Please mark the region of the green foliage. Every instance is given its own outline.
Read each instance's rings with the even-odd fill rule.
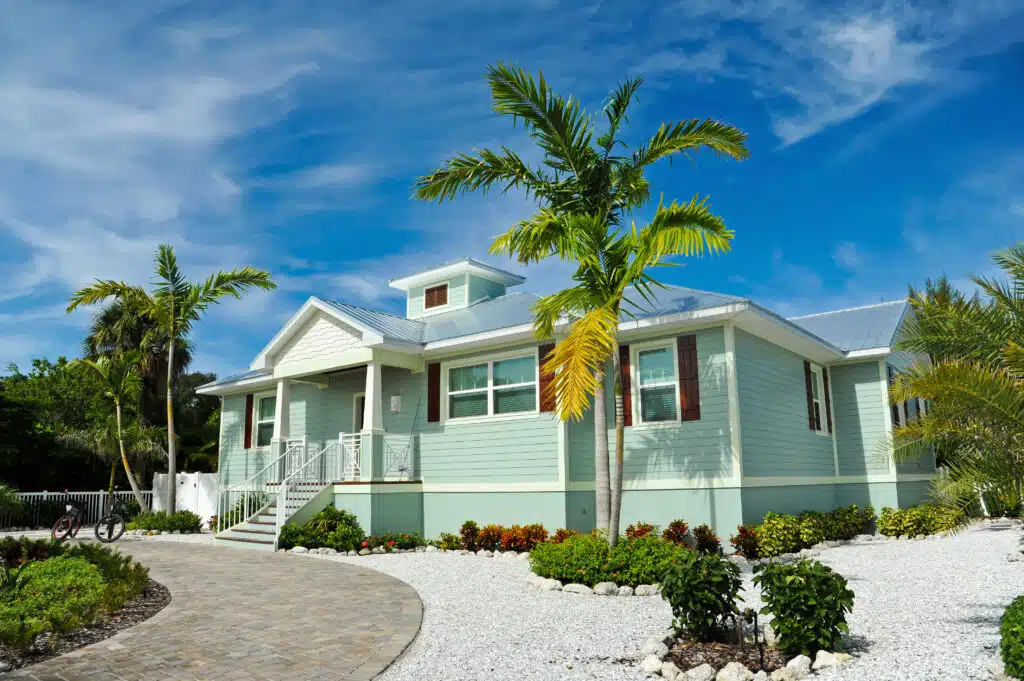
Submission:
[[[1024,678],[1024,596],[1019,596],[1006,609],[1002,617],[1000,625],[1000,646],[1001,658],[1005,665],[1005,673],[1014,678]]]
[[[848,540],[859,534],[869,532],[875,521],[874,509],[869,505],[862,509],[854,505],[834,509],[826,513],[807,511],[798,516],[783,514],[767,513],[761,525],[751,529],[756,534],[757,544],[757,552],[763,557],[773,557],[787,553],[793,553],[824,541]],[[749,550],[753,537],[744,537]]]
[[[691,552],[688,547],[664,541],[652,535],[643,535],[637,538],[621,540],[609,552],[605,572],[607,579],[602,581],[610,581],[620,585],[635,587],[641,584],[652,584],[661,583],[670,565],[684,554]]]
[[[344,525],[359,527],[359,523],[357,517],[352,513],[329,504],[320,511],[313,515],[304,527],[309,531],[318,533],[329,534],[335,531],[339,526]]]
[[[729,619],[738,613],[737,599],[743,586],[738,567],[717,554],[689,551],[669,566],[662,582],[662,596],[671,606],[676,632],[703,642],[721,640],[728,629]]]
[[[693,535],[696,542],[696,549],[703,553],[720,553],[721,549],[720,545],[721,541],[714,533],[711,527],[705,523],[693,529]]]
[[[454,551],[462,548],[462,540],[460,536],[450,533],[442,533],[439,538],[438,545],[439,548],[446,551]]]
[[[655,533],[657,528],[653,524],[642,522],[628,525],[625,532],[626,539],[634,539]]]
[[[347,511],[339,509],[329,504],[301,526],[291,523],[284,525],[281,529],[278,540],[279,549],[289,549],[299,545],[308,548],[332,548],[338,551],[358,550],[367,539],[355,515]]]
[[[730,538],[730,543],[738,554],[750,560],[755,560],[760,558],[760,547],[758,535],[756,529],[745,525],[739,525],[737,528],[737,533]]]
[[[803,547],[809,547],[826,540],[826,525],[825,514],[815,511],[808,511],[803,513],[799,516],[800,530],[800,539]]]
[[[955,528],[957,524],[955,513],[948,508],[930,505],[921,505],[903,509],[883,508],[882,513],[877,522],[879,533],[888,536],[907,536],[928,535],[951,530]]]
[[[476,522],[467,519],[462,525],[460,529],[460,534],[462,541],[462,547],[467,550],[472,551],[476,551],[478,538],[480,530]]]
[[[608,581],[627,586],[660,583],[665,572],[671,563],[690,551],[685,547],[663,541],[656,537],[649,535],[631,539],[624,539],[611,549],[602,535],[566,535],[560,543],[546,542],[536,545],[530,553],[531,566],[536,574],[568,583],[579,583],[593,586],[598,583]]]
[[[848,631],[846,616],[853,609],[854,593],[847,586],[847,580],[819,562],[803,560],[793,564],[785,565],[773,562],[764,566],[754,577],[754,583],[761,588],[764,605],[760,614],[773,614],[772,626],[778,637],[778,646],[788,655],[804,654],[813,657],[818,650],[834,650],[841,642],[843,633]]]
[[[798,517],[782,514],[768,513],[756,531],[759,544],[759,551],[762,556],[771,557],[798,551],[803,547],[801,536],[801,525]]]
[[[25,562],[43,560],[51,556],[62,555],[65,546],[60,542],[56,542],[48,538],[34,540],[23,536],[18,538],[10,536],[5,536],[0,541],[0,556],[5,566],[10,567],[16,566]]]
[[[493,551],[499,548],[505,528],[499,525],[489,524],[480,529],[477,539],[477,543],[478,549]]]
[[[538,544],[547,540],[548,532],[541,524],[537,523],[523,526],[514,525],[503,532],[500,546],[503,551],[513,551],[526,552],[530,551]]]
[[[0,483],[0,515],[19,515],[22,511],[22,504],[17,494],[17,490],[10,486]]]
[[[200,531],[202,526],[202,520],[194,512],[187,511],[178,511],[172,514],[162,511],[140,514],[126,524],[128,530],[158,530],[162,532],[172,532],[176,530],[182,533],[196,533]]]
[[[571,536],[580,536],[580,534],[577,530],[564,528],[560,528],[547,540],[552,543],[561,543]]]
[[[661,538],[665,541],[681,545],[686,544],[686,538],[689,531],[689,527],[687,523],[681,519],[677,519],[670,522],[662,533]]]

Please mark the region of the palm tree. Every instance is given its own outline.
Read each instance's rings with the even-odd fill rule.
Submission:
[[[173,248],[163,243],[158,249],[155,258],[155,287],[151,293],[139,286],[111,280],[99,280],[75,293],[67,309],[68,313],[82,305],[98,304],[111,297],[142,311],[155,325],[155,330],[146,336],[146,344],[157,341],[157,334],[162,334],[166,342],[167,370],[166,392],[168,473],[172,482],[176,475],[176,449],[173,404],[175,349],[186,343],[194,325],[211,306],[227,296],[241,298],[243,293],[254,287],[269,291],[276,287],[268,272],[249,266],[237,268],[229,272],[216,272],[200,283],[193,283],[187,280],[179,268]],[[168,484],[167,508],[172,511],[176,508],[176,485]]]
[[[915,398],[927,399],[930,407],[924,415],[895,431],[897,461],[920,457],[933,449],[943,452],[945,474],[937,477],[934,491],[936,500],[948,506],[958,524],[966,523],[974,512],[980,494],[1006,508],[1019,509],[1024,501],[1024,242],[1010,247],[992,258],[1008,277],[1004,280],[972,276],[985,298],[968,298],[959,293],[932,300],[918,300],[914,316],[906,321],[896,344],[897,349],[927,354],[933,362],[915,364],[896,378],[892,398],[896,403]]]
[[[113,494],[115,483],[117,466],[121,461],[116,414],[96,419],[89,429],[65,431],[56,437],[63,444],[91,451],[101,460],[111,464],[108,493]],[[134,459],[136,463],[143,458],[166,457],[166,451],[161,444],[164,435],[163,429],[142,425],[137,417],[122,426],[122,436],[130,463]]]
[[[0,483],[0,515],[12,515],[20,513],[22,509],[22,503],[17,494],[16,489],[4,483]]]
[[[125,439],[122,418],[122,407],[127,404],[132,404],[142,387],[142,381],[138,369],[139,351],[131,351],[118,355],[101,357],[96,360],[84,359],[74,360],[71,364],[72,369],[84,376],[92,376],[100,380],[104,395],[113,402],[115,413],[116,438],[122,463],[132,491],[142,510],[148,512],[148,506],[145,502],[128,460],[125,445]]]
[[[728,251],[733,234],[710,209],[707,199],[696,196],[686,203],[659,203],[651,222],[639,228],[626,220],[652,200],[645,170],[657,161],[706,149],[738,160],[747,157],[746,136],[740,129],[712,120],[691,120],[662,124],[650,139],[626,156],[627,145],[618,138],[631,102],[643,82],[642,78],[629,79],[616,88],[604,109],[606,128],[595,139],[595,121],[573,97],[565,98],[553,92],[541,73],[536,80],[520,68],[499,63],[489,68],[487,75],[495,111],[522,123],[544,155],[542,167],[531,167],[506,146],[498,152],[486,149],[457,155],[417,182],[415,195],[422,200],[450,201],[461,193],[500,187],[504,193],[518,188],[537,203],[537,212],[512,227],[491,244],[490,253],[513,256],[524,265],[555,256],[575,264],[574,286],[538,300],[534,307],[536,336],[550,339],[561,322],[570,320],[568,331],[544,366],[555,375],[549,386],[557,399],[557,411],[561,419],[580,419],[593,400],[595,435],[596,523],[613,544],[617,540],[622,481],[624,416],[617,347],[617,330],[624,302],[634,305],[653,302],[653,289],[662,285],[648,272],[676,254],[687,256]],[[614,379],[616,445],[614,475],[610,480],[604,383],[610,361]]]

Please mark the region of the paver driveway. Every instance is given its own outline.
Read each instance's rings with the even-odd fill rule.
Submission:
[[[171,590],[172,602],[152,618],[109,639],[10,674],[3,678],[66,681],[131,681],[177,679],[221,681],[292,681],[337,679],[368,681],[389,665],[415,637],[421,623],[422,605],[417,593],[405,583],[376,571],[337,562],[229,548],[139,540],[119,542],[119,548],[149,567],[151,576]]]

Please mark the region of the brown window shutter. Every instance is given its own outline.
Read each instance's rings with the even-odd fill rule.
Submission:
[[[620,378],[621,383],[624,415],[624,425],[628,427],[632,425],[632,411],[630,354],[629,345],[619,345],[619,352]]]
[[[254,395],[250,393],[245,395],[245,410],[244,433],[244,449],[250,449],[252,445],[253,409],[254,411]]]
[[[540,398],[540,412],[551,412],[555,410],[556,406],[556,397],[550,386],[554,376],[554,372],[547,372],[543,369],[545,363],[553,352],[555,347],[554,344],[544,344],[539,347],[538,359],[538,367]]]
[[[892,425],[895,427],[901,427],[901,418],[900,416],[901,412],[899,404],[893,403],[891,405],[891,415]],[[892,366],[888,365],[886,366],[889,388],[891,389],[895,381],[895,372]]]
[[[427,309],[446,305],[448,301],[448,283],[436,286],[425,289],[425,307]]]
[[[441,367],[440,363],[436,362],[427,364],[427,422],[434,423],[440,422],[441,406]]]
[[[677,337],[677,354],[680,377],[680,393],[681,421],[701,420],[696,336],[691,334]]]
[[[829,376],[826,368],[822,367],[822,373],[825,393],[824,397],[828,432],[831,433],[833,429],[830,398],[829,385]]]
[[[812,383],[813,379],[810,362],[804,359],[806,400],[810,431],[816,430],[815,424]]]

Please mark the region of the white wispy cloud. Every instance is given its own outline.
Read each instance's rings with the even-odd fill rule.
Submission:
[[[858,270],[863,264],[863,259],[855,243],[847,241],[838,244],[835,249],[833,255],[833,260],[841,267],[847,270]]]

